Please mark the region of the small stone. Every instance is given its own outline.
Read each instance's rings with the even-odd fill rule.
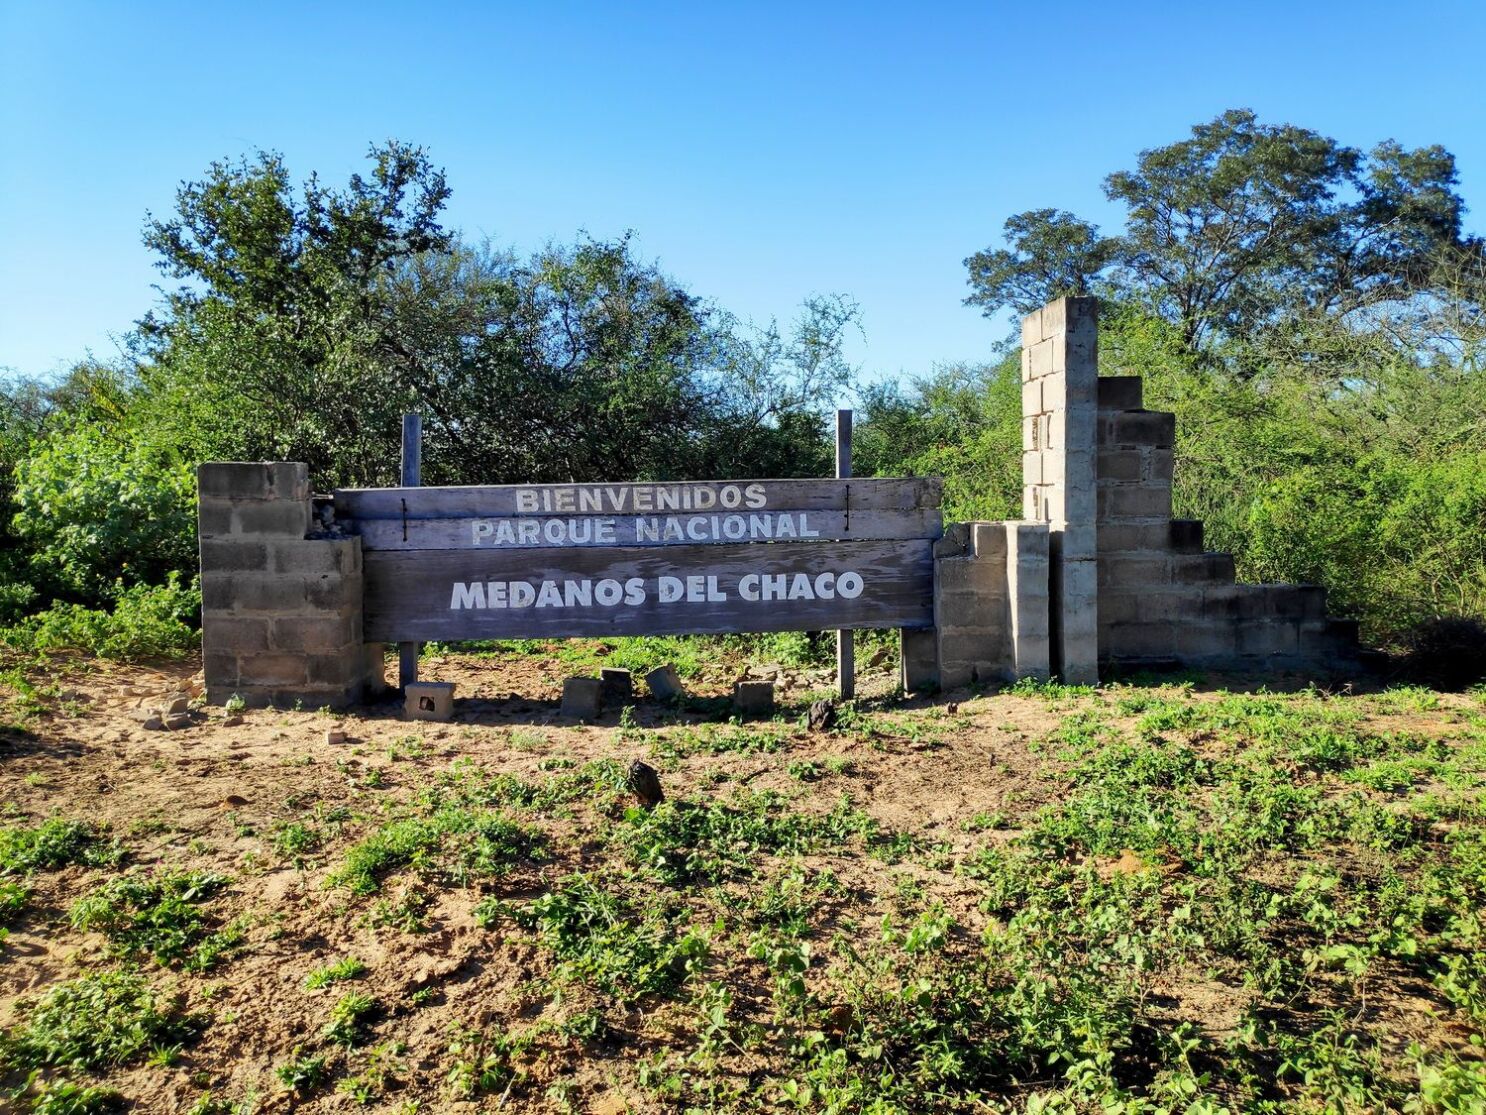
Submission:
[[[735,684],[733,698],[734,709],[742,716],[765,716],[772,715],[774,708],[774,685],[770,682],[739,681]]]
[[[166,716],[176,715],[188,712],[190,699],[188,694],[176,694],[168,698],[161,710],[162,714]]]
[[[664,800],[664,795],[657,772],[649,765],[638,759],[633,761],[627,772],[627,785],[646,809],[653,808]]]
[[[601,701],[605,707],[617,707],[633,702],[633,680],[630,670],[618,668],[603,668],[600,675]]]
[[[242,725],[244,720],[241,714],[232,714],[223,719],[222,725],[226,727],[234,727]]]
[[[164,730],[165,724],[161,717],[157,714],[151,713],[150,715],[141,719],[141,727],[147,730]]]
[[[343,730],[335,729],[325,731],[325,743],[328,745],[343,745],[346,741],[346,734]]]
[[[597,720],[601,704],[601,682],[598,678],[573,677],[564,680],[561,712],[563,716],[583,721]]]
[[[836,723],[836,709],[834,703],[828,699],[821,699],[812,703],[808,716],[808,724],[810,729],[814,731],[826,731]]]
[[[188,713],[179,713],[168,716],[164,718],[164,727],[168,730],[178,730],[190,727],[193,722]]]
[[[665,664],[649,672],[645,678],[646,684],[652,696],[658,701],[669,702],[685,697],[687,693],[674,666],[670,664]]]

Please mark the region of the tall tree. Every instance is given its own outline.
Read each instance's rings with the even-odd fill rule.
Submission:
[[[1007,221],[1016,251],[981,252],[967,260],[972,295],[966,300],[992,314],[1006,306],[1025,310],[1046,296],[1074,292],[1075,284],[1141,307],[1176,325],[1187,351],[1197,353],[1217,339],[1259,329],[1293,313],[1319,310],[1342,314],[1415,295],[1426,288],[1442,251],[1480,251],[1479,243],[1463,239],[1454,157],[1438,145],[1410,150],[1388,140],[1366,154],[1306,128],[1262,124],[1250,110],[1234,109],[1192,129],[1190,138],[1141,152],[1134,168],[1107,176],[1104,193],[1126,209],[1124,234],[1104,241],[1071,213],[1033,210]]]

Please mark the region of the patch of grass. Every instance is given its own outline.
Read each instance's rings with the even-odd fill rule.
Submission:
[[[307,990],[317,990],[328,986],[333,983],[358,979],[368,970],[364,962],[353,956],[347,956],[327,965],[315,969],[305,978],[304,985]]]
[[[31,895],[30,889],[23,884],[7,880],[0,880],[0,927],[11,925],[25,909]]]
[[[629,1002],[653,993],[670,994],[705,961],[710,952],[709,934],[685,924],[685,906],[653,900],[640,904],[582,874],[573,874],[560,881],[555,890],[522,906],[487,899],[476,911],[476,918],[488,928],[507,918],[523,929],[537,932],[539,943],[558,959],[557,979],[575,980]]]
[[[358,992],[351,992],[342,996],[333,1006],[327,1023],[320,1033],[326,1041],[349,1048],[362,1044],[365,1040],[367,1024],[381,1009],[375,998],[369,994]]]
[[[305,858],[321,848],[324,840],[323,833],[315,826],[296,821],[279,824],[274,830],[273,844],[280,856],[297,864],[303,863]]]
[[[854,838],[868,840],[876,835],[878,826],[843,797],[829,814],[821,815],[792,811],[778,793],[740,793],[730,801],[666,801],[649,812],[635,808],[628,810],[615,837],[637,867],[673,884],[749,876],[757,867],[760,854],[801,854],[822,846],[840,846]]]
[[[329,1079],[329,1053],[305,1053],[302,1047],[296,1047],[291,1054],[291,1060],[274,1068],[275,1076],[284,1087],[299,1094],[308,1094],[322,1086]]]
[[[160,996],[140,974],[109,970],[56,984],[37,1001],[18,1004],[23,1023],[4,1037],[5,1061],[20,1070],[59,1069],[70,1071],[99,1070],[132,1063],[189,1040],[197,1031],[196,1022],[181,1015],[179,1000]]]
[[[137,875],[114,878],[74,904],[69,917],[75,929],[103,932],[120,956],[150,955],[161,965],[179,964],[188,971],[208,971],[226,953],[241,943],[245,932],[235,924],[213,932],[202,906],[229,883],[225,876],[203,872],[168,872],[152,877]]]
[[[126,854],[118,841],[107,836],[106,831],[82,822],[53,817],[33,826],[0,827],[0,875],[25,874],[42,869],[53,870],[72,864],[97,867],[118,865]]]
[[[424,875],[438,875],[460,886],[477,879],[499,878],[509,873],[516,865],[542,856],[545,845],[544,837],[498,813],[455,806],[444,806],[427,815],[388,822],[348,850],[340,866],[327,877],[326,886],[344,888],[359,896],[377,893],[385,876],[406,868]]]

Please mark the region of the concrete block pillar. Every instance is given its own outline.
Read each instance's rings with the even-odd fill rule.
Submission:
[[[1019,522],[979,522],[951,525],[935,546],[935,627],[932,632],[940,688],[951,689],[975,683],[1012,681],[1022,677],[1047,677],[1049,668],[1048,579],[1048,531],[1045,525]]]
[[[383,685],[382,647],[362,640],[362,569],[359,537],[310,537],[311,501],[306,464],[285,462],[267,463],[211,462],[198,468],[199,524],[203,603],[203,659],[207,701],[220,705],[236,694],[252,705],[343,707],[378,693]]]
[[[1047,524],[1050,562],[1050,669],[1067,684],[1097,683],[1098,639],[1096,545],[1098,384],[1097,375],[1097,299],[1083,297],[1061,299],[1024,318],[1022,334],[1024,519]]]

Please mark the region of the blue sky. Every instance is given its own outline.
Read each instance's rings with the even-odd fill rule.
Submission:
[[[860,302],[865,333],[850,351],[871,378],[922,374],[941,361],[986,359],[1007,328],[964,306],[964,256],[999,239],[1003,219],[1028,207],[1055,206],[1113,225],[1098,185],[1105,174],[1228,107],[1251,106],[1267,121],[1307,125],[1353,145],[1442,143],[1457,155],[1472,230],[1486,231],[1486,92],[1476,56],[1486,41],[1486,3],[1014,4],[178,4],[0,0],[0,367],[25,375],[51,375],[87,353],[114,356],[114,340],[153,304],[156,273],[138,235],[147,211],[168,212],[178,182],[199,176],[212,160],[265,148],[282,152],[297,179],[315,170],[332,183],[363,167],[368,143],[391,137],[426,145],[454,188],[447,225],[524,250],[586,231],[603,238],[634,230],[638,250],[692,290],[749,319],[788,318],[806,295],[840,291]]]

